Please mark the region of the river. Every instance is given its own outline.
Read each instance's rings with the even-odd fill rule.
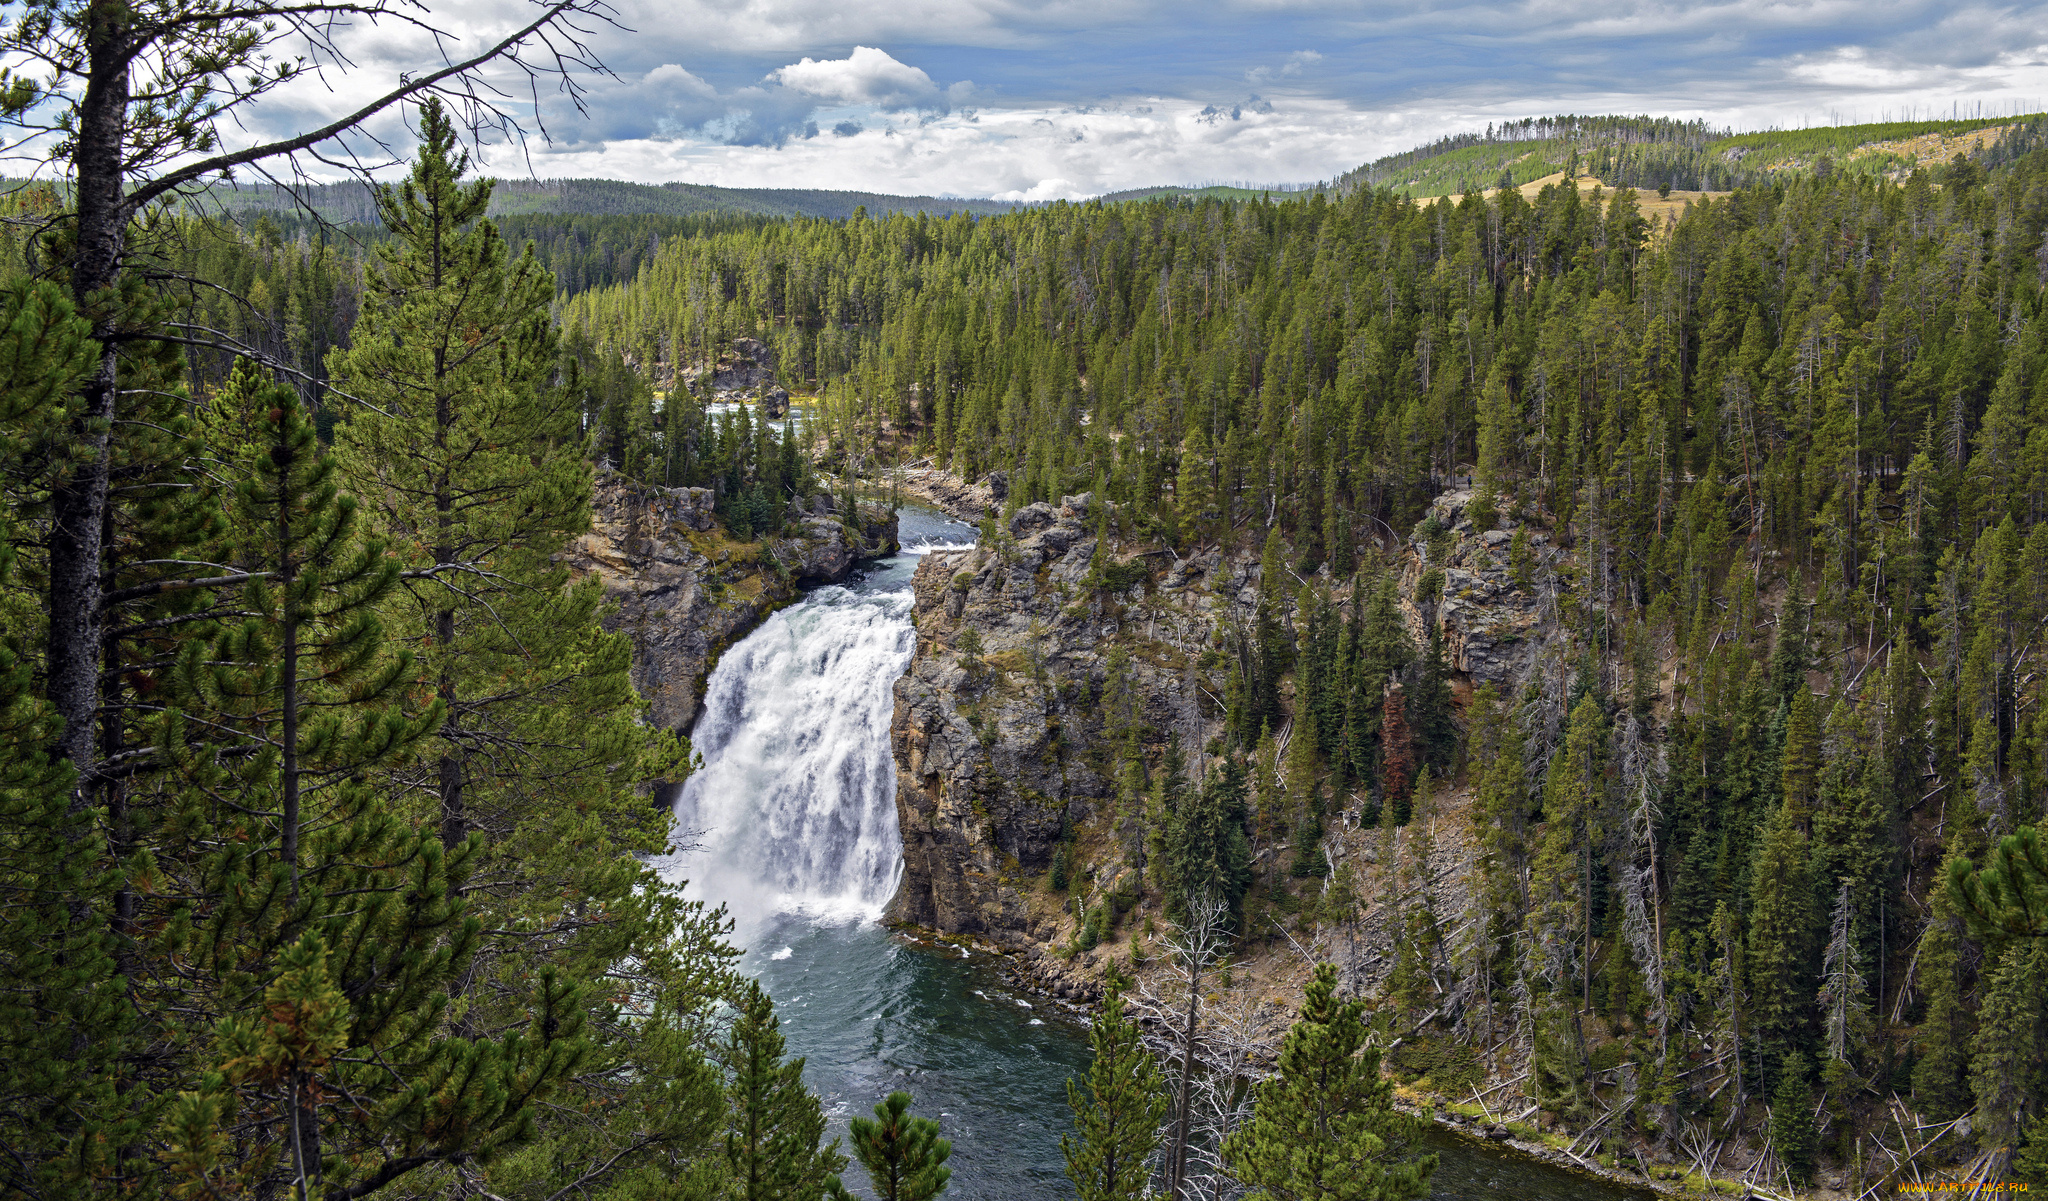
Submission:
[[[1089,1066],[1085,1027],[1065,1009],[1007,986],[994,958],[892,934],[876,924],[902,869],[888,733],[894,684],[914,652],[909,579],[923,550],[970,542],[976,531],[933,510],[907,505],[899,511],[901,553],[845,586],[819,588],[728,649],[713,672],[692,741],[705,762],[674,803],[681,840],[696,847],[664,865],[665,874],[690,881],[692,895],[728,905],[745,972],[757,976],[774,998],[791,1054],[806,1056],[805,1079],[824,1101],[834,1134],[896,1088],[912,1092],[917,1113],[938,1117],[953,1146],[951,1197],[966,1201],[1049,1201],[1070,1196],[1058,1140],[1071,1126],[1064,1085]],[[1614,1189],[1447,1134],[1432,1138],[1442,1158],[1431,1197],[1453,1201],[1512,1198],[1530,1201],[1634,1201],[1648,1193]],[[866,1181],[856,1165],[845,1178],[864,1197]]]

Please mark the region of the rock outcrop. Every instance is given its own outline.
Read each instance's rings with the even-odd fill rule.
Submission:
[[[960,520],[978,523],[998,508],[1001,498],[994,495],[989,479],[970,484],[946,471],[933,468],[914,468],[901,473],[897,482],[904,492],[933,505]],[[994,478],[1001,479],[1001,473],[991,473]]]
[[[913,578],[918,649],[897,689],[892,734],[906,867],[890,918],[950,934],[975,935],[1044,958],[1072,932],[1073,916],[1044,884],[1063,830],[1075,831],[1073,875],[1092,896],[1138,866],[1133,814],[1116,814],[1111,721],[1136,724],[1155,751],[1172,736],[1196,767],[1222,725],[1230,630],[1247,630],[1259,598],[1257,554],[1249,547],[1227,554],[1211,548],[1183,555],[1150,543],[1097,545],[1097,516],[1090,497],[1018,508],[984,546],[926,555]],[[1478,532],[1464,515],[1468,493],[1444,495],[1400,551],[1402,606],[1421,641],[1432,609],[1444,626],[1455,671],[1513,688],[1535,664],[1555,625],[1555,601],[1544,592],[1558,553],[1541,530],[1526,530],[1532,586],[1517,587],[1509,550],[1515,528]],[[972,518],[994,512],[996,486],[972,486],[933,471],[917,476],[915,491]],[[1060,958],[1055,983],[1086,990],[1075,961]],[[1416,600],[1423,576],[1440,569],[1441,593],[1432,604]],[[1115,719],[1106,710],[1119,687],[1131,712]],[[1279,600],[1283,614],[1296,619],[1292,582]],[[1110,681],[1112,655],[1121,666],[1122,684]]]
[[[781,536],[740,543],[727,538],[713,511],[714,495],[708,488],[655,488],[606,471],[596,481],[591,531],[574,541],[558,559],[576,576],[597,575],[616,609],[606,620],[606,629],[627,631],[634,641],[633,681],[650,705],[649,721],[666,728],[686,730],[698,712],[707,673],[720,652],[809,585],[842,581],[862,561],[897,551],[895,514],[877,506],[861,505],[855,529],[842,522],[825,501]]]
[[[905,846],[905,870],[891,919],[951,933],[978,933],[1018,947],[1051,934],[1026,899],[1046,870],[1064,825],[1106,819],[1115,784],[1107,775],[1104,699],[1111,651],[1123,648],[1141,723],[1157,737],[1174,730],[1185,745],[1200,746],[1220,720],[1209,670],[1197,665],[1223,603],[1209,592],[1163,586],[1152,579],[1153,554],[1100,553],[1090,520],[1090,497],[1017,509],[995,542],[969,551],[927,554],[913,577],[919,648],[910,668],[897,684],[892,736],[898,771],[898,808]],[[1106,880],[1120,868],[1107,860],[1084,869]],[[1104,571],[1091,571],[1097,553],[1105,554]]]
[[[752,336],[733,340],[730,351],[708,364],[700,363],[684,367],[681,373],[681,384],[691,388],[702,382],[708,383],[711,400],[724,403],[752,401],[760,405],[765,417],[778,420],[788,412],[791,394],[778,382],[775,351]]]
[[[1517,524],[1508,518],[1481,533],[1466,514],[1473,497],[1470,491],[1450,491],[1436,498],[1423,525],[1439,531],[1434,543],[1425,534],[1412,539],[1404,551],[1401,587],[1411,625],[1420,644],[1427,636],[1426,605],[1416,601],[1423,577],[1434,568],[1442,571],[1440,596],[1435,603],[1435,616],[1441,623],[1450,664],[1473,682],[1510,686],[1522,680],[1533,666],[1554,609],[1539,593],[1538,581],[1552,578],[1532,569],[1549,567],[1558,556],[1548,533],[1534,528],[1525,531],[1532,571],[1526,587],[1517,583],[1510,559]]]

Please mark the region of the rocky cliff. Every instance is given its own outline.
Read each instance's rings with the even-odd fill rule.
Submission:
[[[592,530],[571,544],[559,559],[575,576],[599,576],[615,610],[606,619],[606,629],[628,631],[634,642],[633,682],[651,705],[649,721],[669,729],[686,730],[697,715],[707,675],[718,654],[779,607],[794,600],[805,586],[843,581],[862,560],[896,553],[896,515],[883,507],[862,504],[852,523],[842,521],[828,497],[814,498],[809,507],[793,507],[784,535],[747,543],[729,539],[714,513],[710,489],[654,487],[605,471],[596,481]]]
[[[1085,495],[1019,509],[992,542],[969,551],[927,554],[913,578],[919,646],[911,667],[898,682],[892,735],[898,771],[898,810],[905,843],[905,871],[891,918],[951,933],[978,933],[1017,946],[1051,936],[1051,922],[1032,905],[1065,823],[1102,826],[1114,795],[1105,736],[1109,656],[1121,649],[1139,719],[1155,740],[1175,732],[1186,746],[1199,747],[1219,729],[1218,660],[1207,646],[1231,594],[1242,581],[1224,578],[1220,556],[1173,563],[1169,552],[1100,548],[1091,523],[1091,499]],[[1121,869],[1112,853],[1086,870],[1105,880]]]
[[[1022,975],[1060,996],[1091,997],[1103,962],[1122,947],[1073,953],[1074,897],[1101,897],[1138,868],[1133,814],[1117,812],[1111,725],[1139,725],[1155,763],[1168,736],[1176,739],[1197,771],[1222,724],[1229,630],[1247,631],[1259,596],[1257,555],[1208,549],[1183,557],[1154,543],[1097,540],[1100,514],[1085,496],[1019,508],[984,546],[927,555],[913,579],[919,648],[896,688],[893,738],[906,865],[891,919],[955,935],[974,935],[1022,953]],[[1511,690],[1523,679],[1554,632],[1555,599],[1545,592],[1557,552],[1538,528],[1477,531],[1465,514],[1469,493],[1443,495],[1397,552],[1402,606],[1419,644],[1431,619],[1441,621],[1453,667],[1471,682],[1493,681]],[[1343,953],[1355,987],[1370,989],[1392,964],[1393,929],[1377,911],[1345,932]],[[1347,827],[1348,811],[1329,825],[1327,851],[1333,864],[1352,862],[1360,878],[1382,876],[1380,833]],[[933,474],[916,482],[919,494],[971,515],[990,506],[992,489]],[[1466,823],[1448,820],[1437,851],[1445,898],[1462,897],[1471,848],[1448,832]],[[1072,834],[1074,888],[1055,894],[1046,879],[1064,830]],[[1463,812],[1469,796],[1444,795],[1439,821]],[[1283,975],[1299,956],[1279,943],[1271,967]],[[1289,579],[1279,606],[1292,619],[1296,583]],[[1144,896],[1125,932],[1144,922]],[[1273,902],[1312,911],[1312,899]]]
[[[1530,672],[1547,630],[1546,618],[1554,616],[1554,598],[1540,592],[1558,555],[1547,532],[1501,517],[1493,529],[1478,531],[1469,517],[1471,491],[1449,491],[1436,498],[1414,536],[1403,546],[1401,589],[1412,632],[1420,644],[1426,640],[1429,610],[1441,624],[1451,665],[1475,684],[1515,685]],[[1516,533],[1521,532],[1528,566],[1519,574],[1512,558]],[[1425,588],[1425,579],[1433,570],[1442,573]]]

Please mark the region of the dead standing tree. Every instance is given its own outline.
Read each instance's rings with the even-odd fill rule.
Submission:
[[[1170,994],[1161,994],[1148,980],[1132,998],[1132,1008],[1146,1023],[1151,1041],[1165,1044],[1161,1050],[1177,1062],[1167,1136],[1162,1142],[1166,1195],[1173,1201],[1187,1197],[1189,1148],[1194,1132],[1196,1101],[1195,1074],[1206,1062],[1201,1041],[1203,975],[1222,962],[1230,942],[1228,906],[1209,894],[1198,894],[1187,901],[1187,916],[1165,940],[1170,968]]]

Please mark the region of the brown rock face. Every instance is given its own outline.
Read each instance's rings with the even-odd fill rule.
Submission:
[[[1086,582],[1097,545],[1088,520],[1089,498],[1082,495],[1055,507],[1039,503],[1016,511],[998,545],[925,556],[913,579],[919,647],[910,669],[896,684],[892,740],[898,771],[897,805],[905,846],[905,873],[889,917],[950,933],[981,933],[1019,946],[1031,937],[1032,920],[1018,885],[1047,871],[1064,823],[1106,819],[1116,788],[1106,774],[1103,697],[1107,655],[1116,644],[1156,648],[1152,657],[1133,654],[1129,665],[1144,723],[1154,731],[1179,731],[1184,743],[1206,737],[1218,715],[1202,707],[1196,672],[1164,640],[1198,643],[1210,627],[1206,597],[1175,596],[1143,579],[1124,591],[1105,591]]]
[[[805,584],[840,582],[863,560],[896,552],[894,513],[876,506],[861,506],[861,532],[854,538],[837,518],[810,518],[783,536],[747,543],[729,541],[713,514],[711,490],[641,485],[609,471],[599,476],[593,500],[593,526],[559,557],[575,576],[597,575],[616,610],[606,620],[606,629],[627,631],[634,641],[633,681],[650,704],[649,721],[665,728],[686,730],[697,715],[706,676],[719,653],[779,607],[795,599]]]

